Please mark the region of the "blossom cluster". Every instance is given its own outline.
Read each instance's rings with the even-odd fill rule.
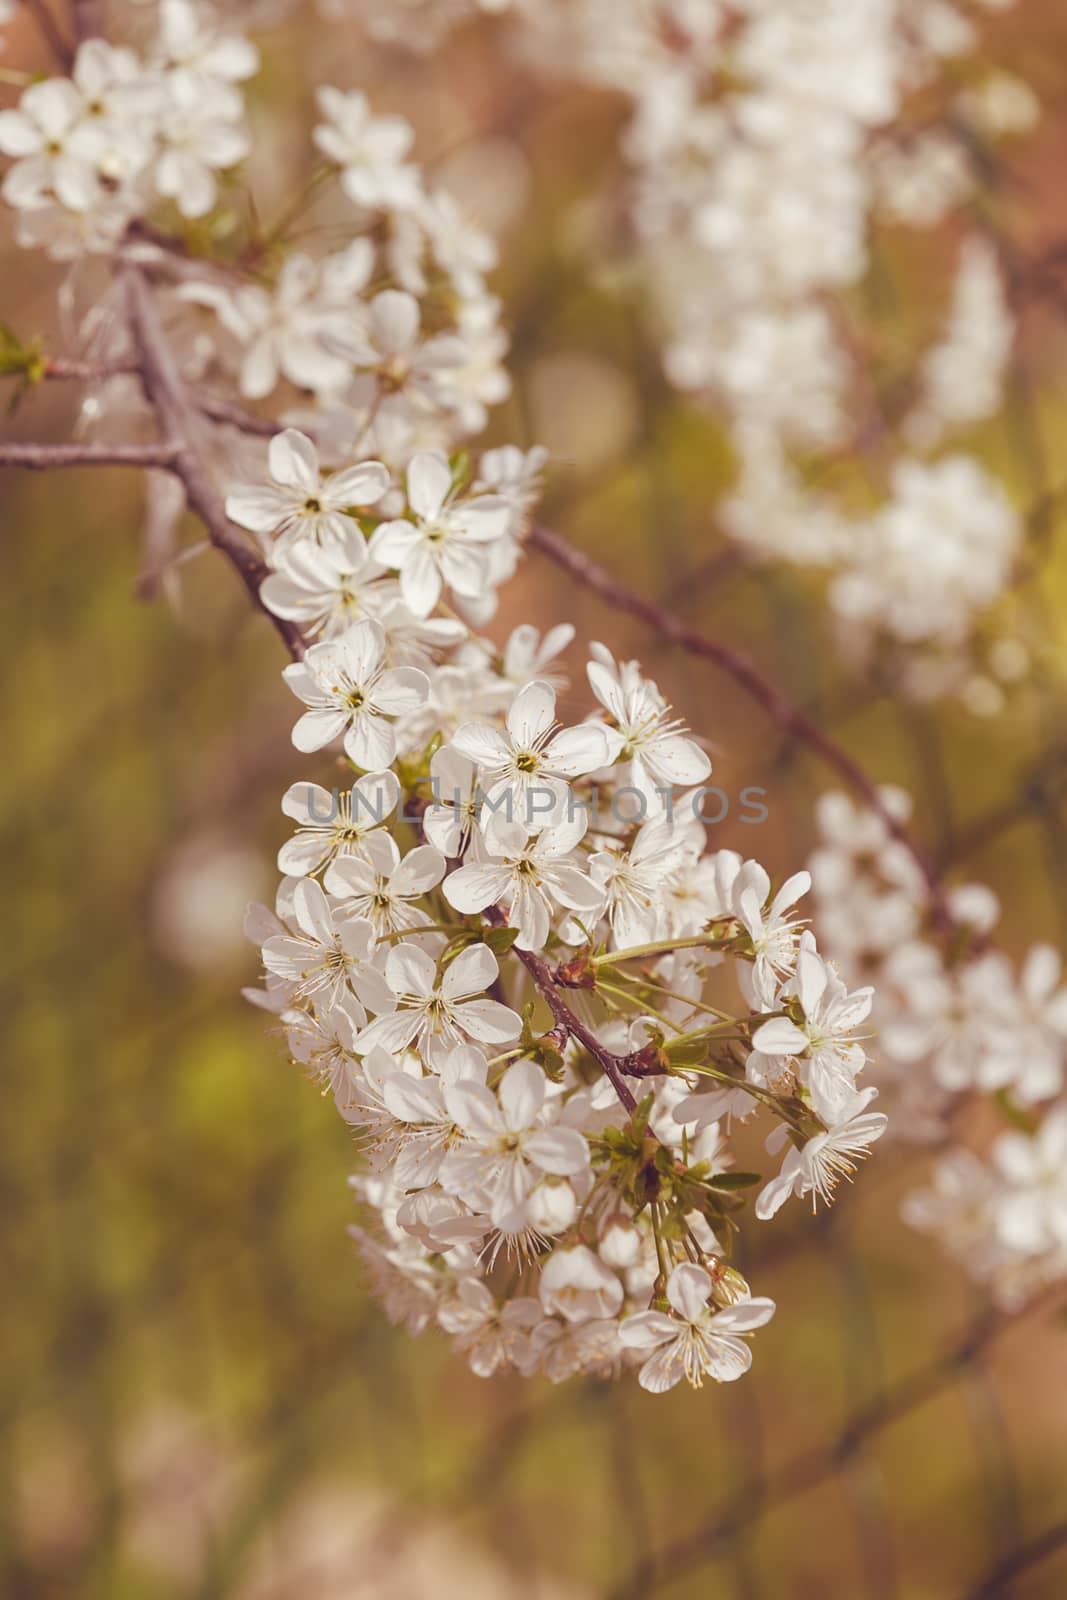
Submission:
[[[433,1321],[454,1335],[477,1372],[609,1373],[637,1364],[645,1388],[740,1376],[750,1357],[742,1338],[773,1314],[727,1262],[741,1197],[759,1176],[734,1169],[728,1130],[761,1110],[774,1124],[768,1148],[786,1157],[756,1198],[756,1217],[770,1218],[792,1194],[825,1201],[886,1127],[860,1086],[870,988],[849,993],[797,915],[806,873],[773,890],[764,869],[728,850],[713,851],[693,808],[674,802],[710,775],[708,756],[637,666],[594,644],[585,670],[593,704],[584,720],[560,727],[556,704],[569,627],[542,638],[524,624],[498,648],[459,619],[493,612],[497,546],[514,538],[516,508],[482,463],[463,485],[443,455],[416,451],[403,478],[403,517],[367,511],[368,485],[396,494],[384,465],[367,461],[323,478],[310,439],[290,429],[270,441],[268,485],[231,494],[230,516],[255,525],[280,573],[316,569],[357,545],[376,568],[347,608],[337,596],[300,616],[320,637],[284,675],[304,708],[292,731],[295,747],[308,753],[341,743],[352,773],[346,794],[295,782],[283,803],[297,830],[278,855],[284,877],[274,910],[256,909],[248,931],[261,948],[266,984],[251,997],[279,1015],[292,1055],[323,1083],[360,1139],[370,1171],[352,1183],[377,1223],[352,1230],[390,1314],[416,1331]],[[530,973],[563,994],[575,1027],[538,1027]],[[732,1011],[705,998],[710,985],[730,998]],[[270,606],[290,577],[263,585]],[[615,1082],[602,1073],[602,1051],[616,1066]]]
[[[1014,1125],[994,1137],[987,1162],[950,1136],[948,1149],[936,1159],[933,1189],[910,1195],[904,1213],[915,1226],[936,1234],[1004,1303],[1016,1303],[1067,1269],[1067,1190],[1064,1186],[1065,1117],[1064,1092],[1067,1081],[1067,986],[1059,952],[1046,943],[1033,944],[1016,970],[1006,954],[989,943],[1001,910],[992,891],[980,883],[959,884],[948,892],[946,909],[955,924],[950,940],[933,927],[926,884],[913,858],[874,813],[858,808],[842,793],[827,793],[817,809],[822,842],[810,861],[816,924],[825,948],[849,981],[871,981],[878,997],[871,1016],[878,1040],[877,1080],[892,1109],[895,1132],[939,1146],[968,1102],[992,1096]],[[887,787],[880,795],[891,817],[906,822],[911,805],[904,791]]]
[[[208,248],[250,146],[243,95],[258,53],[212,6],[165,0],[123,43],[81,42],[69,73],[29,84],[0,120],[4,194],[21,244],[65,261],[92,255],[119,270],[84,325],[101,373],[85,422],[172,426],[179,398],[196,414],[190,442],[256,577],[256,598],[292,641],[293,747],[318,763],[286,789],[278,898],[248,916],[265,979],[249,996],[275,1017],[292,1058],[328,1091],[363,1152],[355,1242],[389,1314],[413,1330],[443,1328],[478,1372],[636,1374],[646,1389],[740,1377],[751,1361],[747,1338],[775,1313],[730,1263],[749,1192],[760,1223],[794,1197],[825,1205],[887,1128],[880,1089],[901,1128],[939,1139],[967,1095],[993,1096],[1014,1124],[982,1158],[952,1148],[907,1213],[938,1232],[1008,1301],[1067,1268],[1063,1171],[1067,996],[1055,951],[1037,944],[1017,970],[990,942],[997,902],[981,884],[950,889],[939,909],[917,861],[879,814],[832,794],[819,807],[823,842],[809,867],[776,886],[760,863],[711,846],[696,801],[712,769],[706,746],[640,667],[593,642],[563,718],[573,628],[492,630],[500,589],[518,569],[546,462],[542,450],[477,443],[509,385],[499,304],[487,285],[497,249],[413,160],[414,129],[355,90],[318,89],[313,188],[331,186],[344,242],[316,252],[257,226],[213,257]],[[1033,112],[1020,84],[974,85],[950,95],[952,118],[906,134],[901,119],[913,91],[947,92],[939,66],[973,48],[973,24],[948,0],[887,0],[782,8],[701,0],[414,2],[366,13],[378,36],[507,10],[543,67],[553,58],[634,100],[626,142],[640,255],[661,295],[669,377],[725,415],[740,463],[724,520],[750,550],[825,567],[831,603],[862,649],[882,633],[907,652],[916,693],[953,685],[976,623],[1012,579],[1022,526],[1008,497],[974,456],[942,442],[995,410],[1014,335],[994,244],[965,238],[944,337],[925,349],[899,416],[877,419],[881,476],[867,516],[804,465],[850,451],[863,363],[836,300],[868,271],[876,219],[929,227],[965,202],[974,175],[960,148],[959,119],[1009,133]],[[132,271],[149,293],[175,365],[160,409],[124,295]],[[766,1177],[742,1164],[756,1119],[774,1166]],[[1004,682],[1026,670],[1017,642],[1000,639],[995,661]],[[885,815],[906,822],[907,797],[885,790]],[[864,1076],[875,1032],[880,1066]]]
[[[694,797],[712,770],[706,750],[637,663],[589,646],[586,712],[564,727],[557,711],[573,629],[518,626],[499,642],[485,633],[520,556],[545,459],[538,449],[464,449],[508,388],[496,302],[485,286],[496,248],[410,160],[414,132],[399,116],[375,117],[362,93],[321,87],[313,143],[348,215],[343,248],[313,256],[256,233],[218,262],[187,249],[166,207],[210,234],[222,178],[249,150],[240,85],[254,73],[257,51],[210,7],[163,0],[155,34],[136,49],[92,38],[79,46],[69,75],[32,83],[0,118],[0,149],[13,159],[2,186],[23,243],[64,259],[97,253],[122,270],[88,323],[102,367],[90,419],[144,415],[170,426],[185,408],[231,529],[244,531],[265,570],[256,595],[295,644],[284,682],[300,704],[291,740],[328,781],[343,771],[343,796],[310,779],[291,784],[281,806],[296,828],[280,851],[277,901],[248,915],[266,976],[250,997],[277,1017],[291,1056],[330,1091],[363,1150],[357,1244],[389,1313],[415,1330],[432,1322],[452,1335],[475,1371],[636,1373],[648,1390],[740,1377],[751,1360],[747,1337],[773,1316],[728,1259],[750,1189],[765,1220],[794,1194],[825,1202],[886,1127],[860,1077],[871,989],[849,992],[801,918],[804,872],[775,889],[762,865],[710,846]],[[766,1181],[736,1165],[731,1130],[756,1115],[766,1122],[777,1171]],[[232,428],[231,448],[204,441],[196,407]]]
[[[1016,335],[1008,285],[1018,266],[1004,251],[984,186],[1002,143],[1030,131],[1040,107],[1028,84],[983,53],[982,12],[1004,10],[1013,0],[838,0],[773,6],[744,0],[480,0],[323,0],[323,14],[360,21],[372,36],[418,48],[485,11],[504,14],[513,51],[544,74],[610,88],[631,108],[621,143],[624,172],[614,204],[627,207],[635,241],[633,265],[647,287],[668,380],[723,425],[737,460],[736,480],[717,505],[719,525],[753,558],[809,565],[822,573],[842,641],[864,665],[891,657],[904,688],[918,699],[957,694],[975,714],[998,708],[1008,683],[989,644],[1004,630],[997,609],[1016,572],[1025,523],[1002,483],[968,447],[967,431],[1001,412]],[[905,348],[886,350],[886,332],[862,304],[876,302],[895,234],[901,230],[935,232],[956,263],[951,280]]]
[[[72,258],[88,249],[111,249],[132,222],[166,199],[172,200],[187,219],[204,216],[216,203],[221,175],[245,158],[250,145],[239,84],[256,72],[259,57],[252,43],[205,16],[188,0],[160,0],[156,35],[143,52],[92,38],[80,47],[70,75],[30,83],[17,109],[0,112],[0,152],[14,159],[3,181],[2,196],[19,214],[19,242]]]

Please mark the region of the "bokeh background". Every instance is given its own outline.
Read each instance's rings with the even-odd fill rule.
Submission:
[[[815,1225],[796,1207],[763,1229],[742,1265],[780,1307],[744,1384],[652,1398],[629,1386],[474,1378],[434,1332],[412,1342],[373,1303],[345,1236],[355,1150],[332,1105],[299,1077],[265,1018],[238,997],[255,968],[240,931],[245,902],[273,894],[279,795],[298,770],[288,736],[293,714],[276,639],[209,552],[184,562],[163,600],[138,599],[145,488],[132,473],[3,477],[4,851],[2,1233],[0,1591],[19,1600],[363,1600],[664,1595],[669,1600],[890,1596],[923,1600],[985,1592],[1048,1600],[1067,1593],[1065,1552],[982,1591],[983,1576],[1067,1512],[1067,1323],[1031,1318],[986,1341],[983,1304],[956,1268],[897,1222],[900,1197],[925,1171],[923,1152],[882,1146],[838,1211]],[[545,518],[643,592],[753,655],[882,779],[915,793],[919,828],[943,862],[992,884],[1005,901],[1005,943],[1067,942],[1064,457],[1067,357],[1055,244],[1066,237],[1067,15],[1033,0],[996,22],[997,53],[1034,83],[1047,109],[1040,134],[1018,156],[995,201],[1024,255],[1051,261],[1039,285],[1021,285],[1022,354],[1005,418],[972,438],[1032,517],[1033,555],[1017,603],[1039,668],[995,716],[917,706],[858,675],[838,653],[817,586],[794,571],[747,566],[716,530],[711,508],[735,469],[715,422],[665,385],[639,286],[611,268],[615,220],[594,198],[614,168],[623,108],[608,95],[549,87],[498,53],[491,28],[465,30],[429,62],[371,47],[351,30],[320,25],[310,4],[268,37],[256,95],[257,182],[268,210],[310,161],[291,128],[311,122],[313,82],[360,86],[417,122],[419,155],[503,241],[497,288],[509,310],[515,395],[494,417],[492,436],[551,449]],[[736,804],[714,838],[791,871],[813,845],[812,804],[828,779],[712,669],[679,657],[530,557],[494,626],[565,620],[643,661],[691,722],[715,740],[715,781],[735,799],[746,784],[767,788],[768,821],[744,826]],[[952,259],[947,245],[888,235],[878,246],[896,292],[883,336],[904,353],[945,301]],[[3,237],[3,321],[64,349],[53,272]],[[13,437],[68,438],[78,398],[58,385],[28,395],[3,425]],[[7,64],[44,64],[26,18],[10,26]],[[651,1570],[649,1553],[704,1526],[675,1568]],[[328,210],[308,219],[308,245],[344,237]],[[66,288],[83,311],[100,287],[84,270]]]

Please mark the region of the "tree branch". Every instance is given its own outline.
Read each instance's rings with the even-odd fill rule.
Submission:
[[[201,394],[194,398],[194,403],[201,415],[211,420],[234,428],[246,434],[269,439],[282,430],[281,425],[273,419],[259,416],[221,398]]]
[[[85,40],[102,36],[104,32],[102,0],[71,0],[72,23],[75,37],[79,42]]]
[[[270,438],[280,431],[280,425],[272,419],[260,416],[221,397],[199,394],[188,397],[190,402],[202,416],[254,436]],[[137,361],[102,363],[64,357],[50,357],[45,360],[39,377],[48,381],[103,382],[115,376],[140,376],[141,368]]]
[[[164,468],[172,471],[176,470],[178,451],[174,444],[136,445],[98,443],[74,444],[30,443],[0,443],[0,466],[22,467],[32,470],[93,465],[111,466],[120,465],[142,468]]]
[[[41,33],[53,55],[67,72],[72,67],[76,50],[63,36],[54,17],[49,8],[46,0],[23,0],[24,7],[34,18]]]
[[[235,567],[255,605],[268,617],[294,659],[301,659],[306,646],[301,631],[291,623],[272,614],[262,603],[259,591],[269,569],[226,517],[224,506],[190,442],[196,412],[172,357],[149,286],[138,268],[127,261],[122,270],[130,329],[139,360],[145,394],[156,413],[163,438],[174,452],[171,469],[183,483],[189,508],[202,520],[211,541]]]
[[[639,618],[661,635],[690,654],[706,659],[734,680],[777,724],[803,742],[824,764],[834,770],[880,819],[890,835],[905,847],[923,875],[934,919],[943,932],[952,932],[957,924],[946,899],[945,888],[934,862],[895,817],[862,767],[814,720],[765,679],[751,657],[697,631],[666,610],[617,582],[604,568],[549,529],[534,524],[527,536],[527,542],[614,608]]]
[[[572,1037],[582,1044],[594,1058],[610,1082],[623,1106],[631,1113],[636,1109],[636,1100],[625,1081],[621,1068],[622,1060],[606,1048],[593,1032],[577,1016],[559,993],[548,965],[540,955],[516,948],[515,953],[526,968],[539,992],[548,1004],[558,1028],[567,1037]],[[494,927],[508,926],[507,918],[499,908],[492,906],[483,911],[483,919]]]
[[[948,1383],[977,1360],[1002,1334],[1035,1316],[1063,1304],[1064,1286],[1058,1285],[1035,1298],[1024,1310],[991,1312],[943,1354],[854,1415],[829,1445],[797,1455],[757,1486],[748,1486],[726,1508],[690,1533],[648,1556],[610,1596],[608,1600],[642,1600],[666,1583],[673,1583],[712,1557],[722,1545],[770,1512],[832,1479],[858,1453],[869,1438],[934,1399]],[[975,1600],[996,1593],[985,1586],[976,1591]]]
[[[996,1600],[1004,1595],[1011,1583],[1067,1545],[1067,1518],[1047,1529],[1032,1540],[1017,1549],[968,1593],[967,1600]]]
[[[98,363],[79,359],[60,357],[46,357],[41,375],[44,380],[64,380],[88,382],[103,381],[114,376],[136,374],[139,370],[136,362]]]

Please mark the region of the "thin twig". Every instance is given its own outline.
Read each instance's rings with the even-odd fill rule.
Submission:
[[[255,436],[270,438],[280,431],[280,425],[273,419],[260,416],[224,398],[201,394],[189,395],[190,402],[202,416]],[[100,363],[65,357],[46,358],[41,375],[42,379],[81,382],[103,382],[117,376],[140,376],[141,367],[137,361]]]
[[[23,0],[24,7],[34,18],[43,37],[52,53],[65,70],[69,70],[74,62],[75,49],[64,37],[45,0]]]
[[[32,443],[0,443],[0,465],[36,470],[94,465],[107,466],[121,465],[142,468],[164,468],[175,471],[178,452],[174,444],[136,445],[99,443],[72,444]]]
[[[873,1435],[934,1399],[959,1373],[966,1370],[997,1339],[1026,1320],[1063,1302],[1062,1284],[1033,1300],[1022,1312],[990,1312],[949,1350],[858,1411],[829,1444],[793,1457],[756,1490],[748,1488],[712,1518],[660,1550],[650,1554],[612,1594],[609,1600],[642,1600],[666,1582],[674,1582],[715,1555],[719,1548],[764,1515],[833,1479]],[[980,1588],[973,1600],[995,1592],[987,1588]]]
[[[79,42],[102,36],[104,32],[103,17],[103,8],[101,0],[71,0],[72,23],[75,37]]]
[[[536,987],[548,1004],[560,1033],[579,1041],[595,1059],[612,1085],[621,1103],[631,1114],[636,1108],[636,1101],[623,1076],[620,1058],[606,1048],[593,1032],[581,1021],[559,993],[548,965],[538,954],[515,947],[515,953],[530,974]],[[483,914],[484,920],[497,928],[507,926],[507,917],[496,907],[490,907]]]
[[[193,396],[193,402],[201,415],[215,422],[229,426],[247,434],[264,438],[271,438],[281,431],[281,425],[273,419],[259,416],[224,399],[205,395]]]
[[[1017,1578],[1067,1545],[1067,1518],[1047,1529],[1030,1542],[1018,1548],[967,1594],[967,1600],[993,1600],[1004,1596],[1008,1585]]]
[[[609,572],[553,531],[534,524],[526,541],[596,594],[609,606],[639,618],[684,651],[708,660],[728,675],[780,725],[801,740],[824,764],[834,770],[880,819],[890,835],[906,848],[924,877],[935,922],[946,932],[954,930],[956,923],[946,898],[945,887],[932,860],[895,817],[862,767],[817,723],[769,682],[749,656],[699,632],[660,606],[620,584]]]
[[[162,328],[151,291],[139,269],[127,261],[122,272],[131,332],[139,357],[145,394],[156,412],[163,436],[175,452],[171,468],[182,481],[189,507],[202,520],[212,542],[235,567],[256,607],[267,615],[294,659],[302,659],[306,643],[299,628],[268,611],[260,596],[260,587],[269,569],[226,517],[224,507],[189,440],[196,408],[186,392]]]
[[[138,374],[139,369],[136,362],[96,363],[75,358],[57,357],[46,357],[41,375],[44,380],[65,380],[87,382],[105,381],[113,376]]]

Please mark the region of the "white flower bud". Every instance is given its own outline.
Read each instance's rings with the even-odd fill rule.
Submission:
[[[557,1235],[565,1231],[573,1222],[577,1214],[577,1201],[574,1191],[568,1181],[542,1183],[533,1190],[526,1203],[526,1217],[529,1224],[542,1234]]]
[[[610,1267],[621,1270],[628,1268],[636,1264],[641,1254],[641,1235],[627,1216],[616,1214],[608,1218],[602,1232],[598,1248],[601,1259]]]

